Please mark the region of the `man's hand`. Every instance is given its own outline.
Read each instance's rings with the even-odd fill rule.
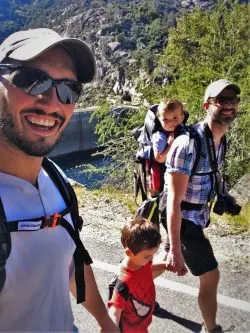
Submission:
[[[167,256],[166,262],[166,266],[168,270],[174,272],[175,274],[176,272],[178,276],[182,276],[186,274],[188,271],[185,265],[184,258],[181,252],[182,251],[174,251],[170,250]]]

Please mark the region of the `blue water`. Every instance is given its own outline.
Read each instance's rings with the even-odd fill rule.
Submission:
[[[99,156],[92,156],[88,154],[82,153],[78,153],[76,154],[72,154],[61,156],[63,157],[52,158],[60,167],[65,173],[69,177],[77,182],[82,184],[88,188],[91,189],[97,188],[101,186],[105,179],[105,174],[102,169],[106,162],[103,157]]]

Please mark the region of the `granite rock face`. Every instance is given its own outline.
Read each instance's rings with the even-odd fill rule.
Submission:
[[[238,203],[243,204],[250,202],[250,174],[245,174],[238,182],[230,191],[230,194],[235,197]]]

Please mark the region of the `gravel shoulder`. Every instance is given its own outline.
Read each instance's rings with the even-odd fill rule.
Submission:
[[[115,264],[119,262],[123,255],[123,250],[120,241],[120,231],[123,226],[132,216],[127,207],[114,198],[110,198],[106,196],[95,196],[90,192],[85,191],[80,201],[80,212],[84,219],[84,227],[82,232],[82,236],[86,244],[102,244],[106,248],[115,248],[112,251],[112,262]],[[223,294],[249,301],[250,300],[249,283],[250,270],[249,263],[249,233],[243,233],[235,235],[225,235],[226,225],[211,224],[205,231],[210,240],[220,267],[221,275],[227,278],[221,279],[219,292],[223,290]],[[189,274],[183,278],[178,277],[171,273],[170,279],[180,282],[183,280],[186,284],[197,286],[197,280]],[[107,262],[108,254],[105,254],[105,248],[98,259],[94,253],[92,255],[94,259]],[[162,229],[162,238],[165,239],[165,233]],[[249,287],[242,291],[242,288],[247,287],[247,283]]]

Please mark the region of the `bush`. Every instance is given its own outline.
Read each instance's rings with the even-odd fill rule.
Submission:
[[[99,146],[104,147],[104,149],[101,153],[109,162],[105,168],[106,178],[106,182],[120,188],[127,188],[131,187],[133,179],[133,154],[137,151],[138,145],[132,134],[132,129],[139,126],[143,123],[145,112],[145,108],[138,109],[138,108],[131,106],[123,106],[112,108],[107,102],[103,102],[101,106],[94,112],[92,117],[97,119],[96,132],[98,136],[98,140]]]

